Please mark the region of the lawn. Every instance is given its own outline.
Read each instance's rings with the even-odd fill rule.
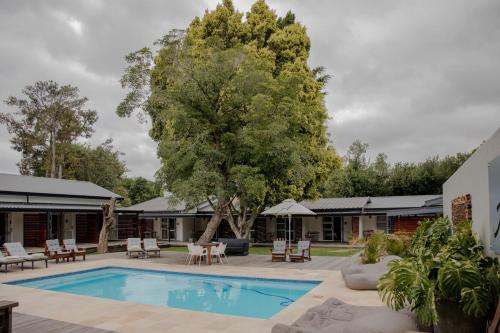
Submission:
[[[360,249],[355,249],[348,247],[337,247],[333,248],[321,247],[313,247],[311,250],[311,256],[340,256],[344,257],[353,255],[360,251]],[[271,251],[270,252],[271,247],[263,247],[259,246],[257,247],[251,247],[249,252],[253,255],[270,255]],[[162,251],[187,252],[187,246],[173,246],[166,248],[162,248]]]

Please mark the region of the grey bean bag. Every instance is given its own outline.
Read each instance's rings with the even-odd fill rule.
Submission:
[[[384,306],[356,306],[347,304],[335,298],[330,298],[326,302],[319,306],[311,308],[294,323],[290,326],[282,324],[278,324],[273,327],[272,333],[375,333],[401,333],[407,331],[413,331],[417,330],[415,321],[411,313],[405,312],[396,312]]]
[[[376,290],[377,288],[378,281],[382,274],[386,273],[388,270],[387,265],[390,261],[401,258],[397,256],[389,256],[382,258],[380,262],[373,264],[353,264],[349,266],[342,269],[341,273],[348,288],[355,290]]]

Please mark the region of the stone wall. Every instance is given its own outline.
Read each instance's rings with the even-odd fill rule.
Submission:
[[[454,198],[451,202],[451,215],[452,223],[455,224],[468,220],[472,220],[472,212],[471,195],[467,194]]]

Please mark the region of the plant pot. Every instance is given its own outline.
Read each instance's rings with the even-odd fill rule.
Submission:
[[[484,333],[486,328],[486,318],[476,318],[468,316],[463,312],[458,303],[454,302],[441,301],[436,303],[436,308],[438,316],[438,322],[434,327],[434,333]]]

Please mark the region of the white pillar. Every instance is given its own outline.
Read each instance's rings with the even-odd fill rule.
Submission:
[[[361,239],[363,238],[363,216],[361,215],[359,216],[358,229],[358,238]]]

